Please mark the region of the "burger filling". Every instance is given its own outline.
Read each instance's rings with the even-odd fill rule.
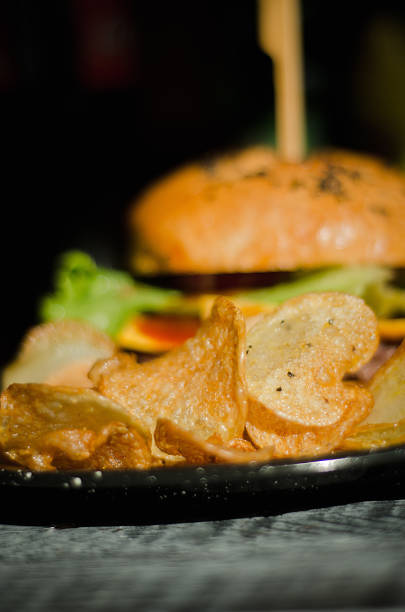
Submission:
[[[308,271],[204,276],[175,276],[155,279],[158,285],[136,281],[127,273],[97,266],[91,257],[82,252],[69,252],[61,257],[56,271],[53,291],[40,301],[40,318],[45,322],[64,318],[86,320],[110,335],[124,348],[145,353],[157,354],[173,348],[195,334],[201,320],[208,315],[216,295],[223,294],[230,296],[250,320],[264,312],[270,311],[287,299],[307,292],[339,291],[362,297],[375,312],[379,320],[380,335],[386,344],[396,343],[405,336],[405,272],[381,266],[342,266]]]

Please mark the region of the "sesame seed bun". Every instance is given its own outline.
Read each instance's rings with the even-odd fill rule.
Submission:
[[[132,205],[130,211],[130,230],[132,239],[131,266],[135,273],[143,275],[170,274],[210,274],[303,269],[338,264],[378,264],[405,267],[405,177],[398,172],[367,156],[343,152],[330,152],[314,155],[300,164],[280,161],[271,149],[264,147],[252,147],[237,153],[182,167],[151,186]]]

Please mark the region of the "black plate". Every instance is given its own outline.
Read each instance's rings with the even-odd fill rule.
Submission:
[[[210,465],[202,467],[164,468],[142,471],[135,470],[121,471],[35,472],[17,469],[0,469],[0,489],[1,493],[0,518],[2,522],[33,524],[138,524],[217,519],[246,516],[267,515],[287,511],[371,499],[398,498],[405,497],[405,445],[377,451],[331,456],[315,460],[299,461],[274,461],[269,463],[236,465]]]

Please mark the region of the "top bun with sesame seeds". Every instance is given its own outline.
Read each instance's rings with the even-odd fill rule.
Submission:
[[[130,211],[131,267],[136,274],[145,276],[179,274],[211,274],[282,271],[337,265],[361,265],[380,264],[395,267],[405,267],[405,177],[376,159],[363,155],[344,152],[326,152],[311,156],[302,163],[291,163],[279,160],[272,149],[258,146],[182,167],[151,186],[132,204]]]

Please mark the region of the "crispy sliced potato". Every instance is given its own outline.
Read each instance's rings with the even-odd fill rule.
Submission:
[[[354,371],[370,359],[378,346],[377,320],[374,314],[360,298],[339,293],[307,294],[287,301],[272,314],[267,315],[249,330],[247,337],[247,377],[250,400],[246,429],[254,444],[260,448],[273,446],[275,456],[296,456],[320,454],[331,449],[343,439],[357,423],[364,419],[371,410],[373,400],[370,392],[359,384],[342,382],[345,373]]]
[[[211,316],[207,319],[194,337],[186,341],[182,346],[159,358],[142,364],[136,364],[129,355],[120,354],[96,364],[90,372],[90,377],[100,393],[121,404],[142,425],[145,431],[153,435],[158,417],[169,419],[185,430],[191,432],[202,441],[217,434],[224,443],[243,435],[247,411],[247,393],[244,369],[244,352],[245,330],[243,316],[232,302],[220,296],[214,304]]]
[[[240,463],[268,461],[272,458],[273,454],[272,449],[267,449],[256,450],[254,446],[247,441],[241,438],[235,438],[224,445],[216,435],[207,440],[203,440],[189,431],[185,430],[169,419],[158,419],[154,435],[156,444],[161,450],[169,455],[180,455],[184,457],[187,463],[192,464],[221,463]]]
[[[6,388],[13,383],[27,383],[31,382],[82,387],[90,387],[92,383],[87,376],[88,371],[97,360],[111,356],[116,350],[115,344],[107,335],[85,322],[69,320],[64,320],[56,322],[41,324],[31,329],[24,338],[18,355],[15,361],[5,368],[2,379],[2,387]]]
[[[359,450],[380,448],[405,443],[405,342],[404,340],[387,362],[380,367],[369,382],[369,388],[374,398],[374,405],[370,413],[362,423],[356,427],[349,437],[344,440],[341,445],[341,450]]]
[[[358,450],[374,450],[379,448],[383,448],[395,445],[405,444],[405,418],[395,423],[377,423],[362,425],[358,426],[348,437],[343,440],[339,447],[339,450],[347,451]]]
[[[280,417],[259,402],[252,400],[249,404],[248,420],[246,426],[247,432],[257,448],[273,448],[273,457],[290,457],[313,456],[324,454],[336,448],[341,442],[368,413],[372,405],[372,396],[366,392],[360,394],[354,383],[346,383],[341,405],[342,413],[339,419],[332,424],[321,426],[299,424]]]
[[[92,468],[97,469],[121,467],[138,467],[145,468],[151,465],[150,441],[140,429],[134,418],[114,402],[91,389],[55,386],[34,383],[24,384],[11,384],[1,395],[0,420],[0,448],[3,455],[10,460],[35,470],[43,470],[77,468]]]
[[[369,383],[369,388],[374,398],[374,405],[372,410],[365,420],[365,424],[382,423],[393,423],[405,419],[405,339],[385,364],[379,368],[372,378]]]

